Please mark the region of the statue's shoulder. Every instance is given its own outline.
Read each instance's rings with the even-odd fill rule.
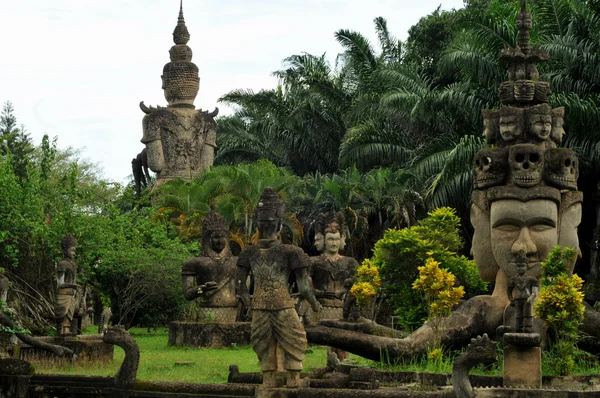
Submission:
[[[212,266],[213,261],[209,258],[205,257],[196,257],[189,259],[183,263],[182,269],[182,273],[187,274],[195,274],[202,270]]]
[[[59,272],[68,269],[75,269],[76,265],[74,261],[68,259],[64,259],[64,257],[57,265],[57,269]]]
[[[237,258],[236,264],[239,266],[244,267],[250,267],[250,262],[252,258],[258,255],[260,249],[256,246],[252,246],[248,248],[244,250],[243,250]]]
[[[161,138],[161,130],[170,125],[174,127],[178,117],[172,112],[166,108],[162,107],[157,108],[152,108],[152,110],[145,115],[142,121],[143,127],[143,137],[141,142],[144,143],[150,142]]]
[[[345,255],[342,259],[344,265],[348,267],[357,268],[359,265],[358,261],[352,257],[346,256]]]

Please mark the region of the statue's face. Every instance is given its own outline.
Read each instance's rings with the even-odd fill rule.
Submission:
[[[280,229],[281,225],[281,220],[277,219],[273,220],[258,220],[257,222],[259,233],[261,238],[266,239],[275,238]]]
[[[318,232],[316,233],[315,234],[315,240],[314,244],[316,249],[321,252],[324,250],[325,246],[324,237],[322,233]]]
[[[325,234],[325,250],[330,254],[336,254],[338,253],[340,249],[341,241],[340,233],[338,232],[333,233],[329,232]]]
[[[522,129],[520,124],[517,119],[517,116],[512,115],[510,116],[504,116],[500,117],[500,122],[499,128],[501,137],[506,141],[512,141],[521,135]]]
[[[499,266],[506,274],[510,278],[518,275],[517,266],[515,260],[520,250],[524,251],[527,258],[527,275],[541,278],[540,262],[545,259],[550,251],[558,242],[558,209],[555,202],[544,199],[537,199],[524,202],[508,199],[496,201],[492,203],[490,212],[491,238],[492,253]]]
[[[68,258],[73,259],[75,258],[76,252],[76,248],[74,247],[69,247],[67,250],[67,252]]]
[[[212,250],[218,253],[220,252],[226,247],[227,243],[227,237],[225,232],[223,231],[216,231],[211,234],[211,236],[210,241]]]
[[[549,137],[552,130],[552,119],[551,115],[532,115],[530,122],[530,132],[534,138],[536,138],[539,140],[545,140]]]
[[[470,216],[474,231],[472,242],[471,253],[477,266],[479,274],[484,281],[490,282],[495,280],[499,267],[494,257],[489,253],[493,252],[491,248],[490,221],[489,213],[483,210],[475,204],[472,204]]]
[[[489,142],[493,142],[495,138],[495,133],[494,128],[495,122],[494,124],[493,120],[487,118],[483,120],[484,128],[484,130],[482,135],[484,139],[485,139]]]
[[[554,117],[551,135],[556,138],[554,139],[560,143],[565,134],[564,125],[564,119],[561,117]]]

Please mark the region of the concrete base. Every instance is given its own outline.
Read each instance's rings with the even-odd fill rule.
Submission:
[[[541,350],[541,347],[519,347],[512,345],[504,345],[504,387],[542,388]]]
[[[256,387],[256,393],[255,398],[297,398],[299,394],[299,388],[264,388],[261,386]]]
[[[85,362],[92,361],[96,363],[104,363],[112,361],[114,353],[114,345],[103,343],[101,335],[81,335],[70,337],[39,337],[40,340],[51,344],[63,346],[73,350],[75,356],[73,359],[69,358],[58,358],[52,353],[21,343],[13,348],[13,356],[31,363],[52,361],[53,363],[62,361]]]
[[[168,341],[169,345],[174,346],[207,347],[231,347],[232,345],[250,345],[251,323],[247,322],[229,323],[204,323],[182,322],[171,322],[168,327],[169,329],[169,337]]]

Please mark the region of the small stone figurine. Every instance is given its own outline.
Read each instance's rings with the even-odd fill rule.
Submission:
[[[507,289],[507,293],[513,307],[515,308],[516,314],[516,333],[531,333],[533,325],[533,304],[539,288],[539,282],[537,278],[533,276],[525,276],[528,266],[528,259],[524,251],[520,251],[515,260],[518,276],[513,276],[509,281]]]

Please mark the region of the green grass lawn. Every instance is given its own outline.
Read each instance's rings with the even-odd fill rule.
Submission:
[[[172,347],[168,345],[168,329],[162,328],[152,331],[141,328],[133,328],[128,330],[136,340],[140,348],[140,362],[138,373],[138,380],[171,381],[208,383],[226,383],[229,365],[234,364],[238,365],[241,372],[259,372],[260,368],[257,356],[250,346],[225,348],[221,349]],[[35,363],[36,373],[55,374],[73,374],[107,376],[115,375],[124,358],[124,351],[119,347],[115,346],[113,362],[105,364],[63,364]],[[304,370],[309,371],[315,367],[324,367],[326,363],[326,348],[310,346],[304,361]],[[194,362],[189,366],[175,366],[175,362],[188,361]]]

